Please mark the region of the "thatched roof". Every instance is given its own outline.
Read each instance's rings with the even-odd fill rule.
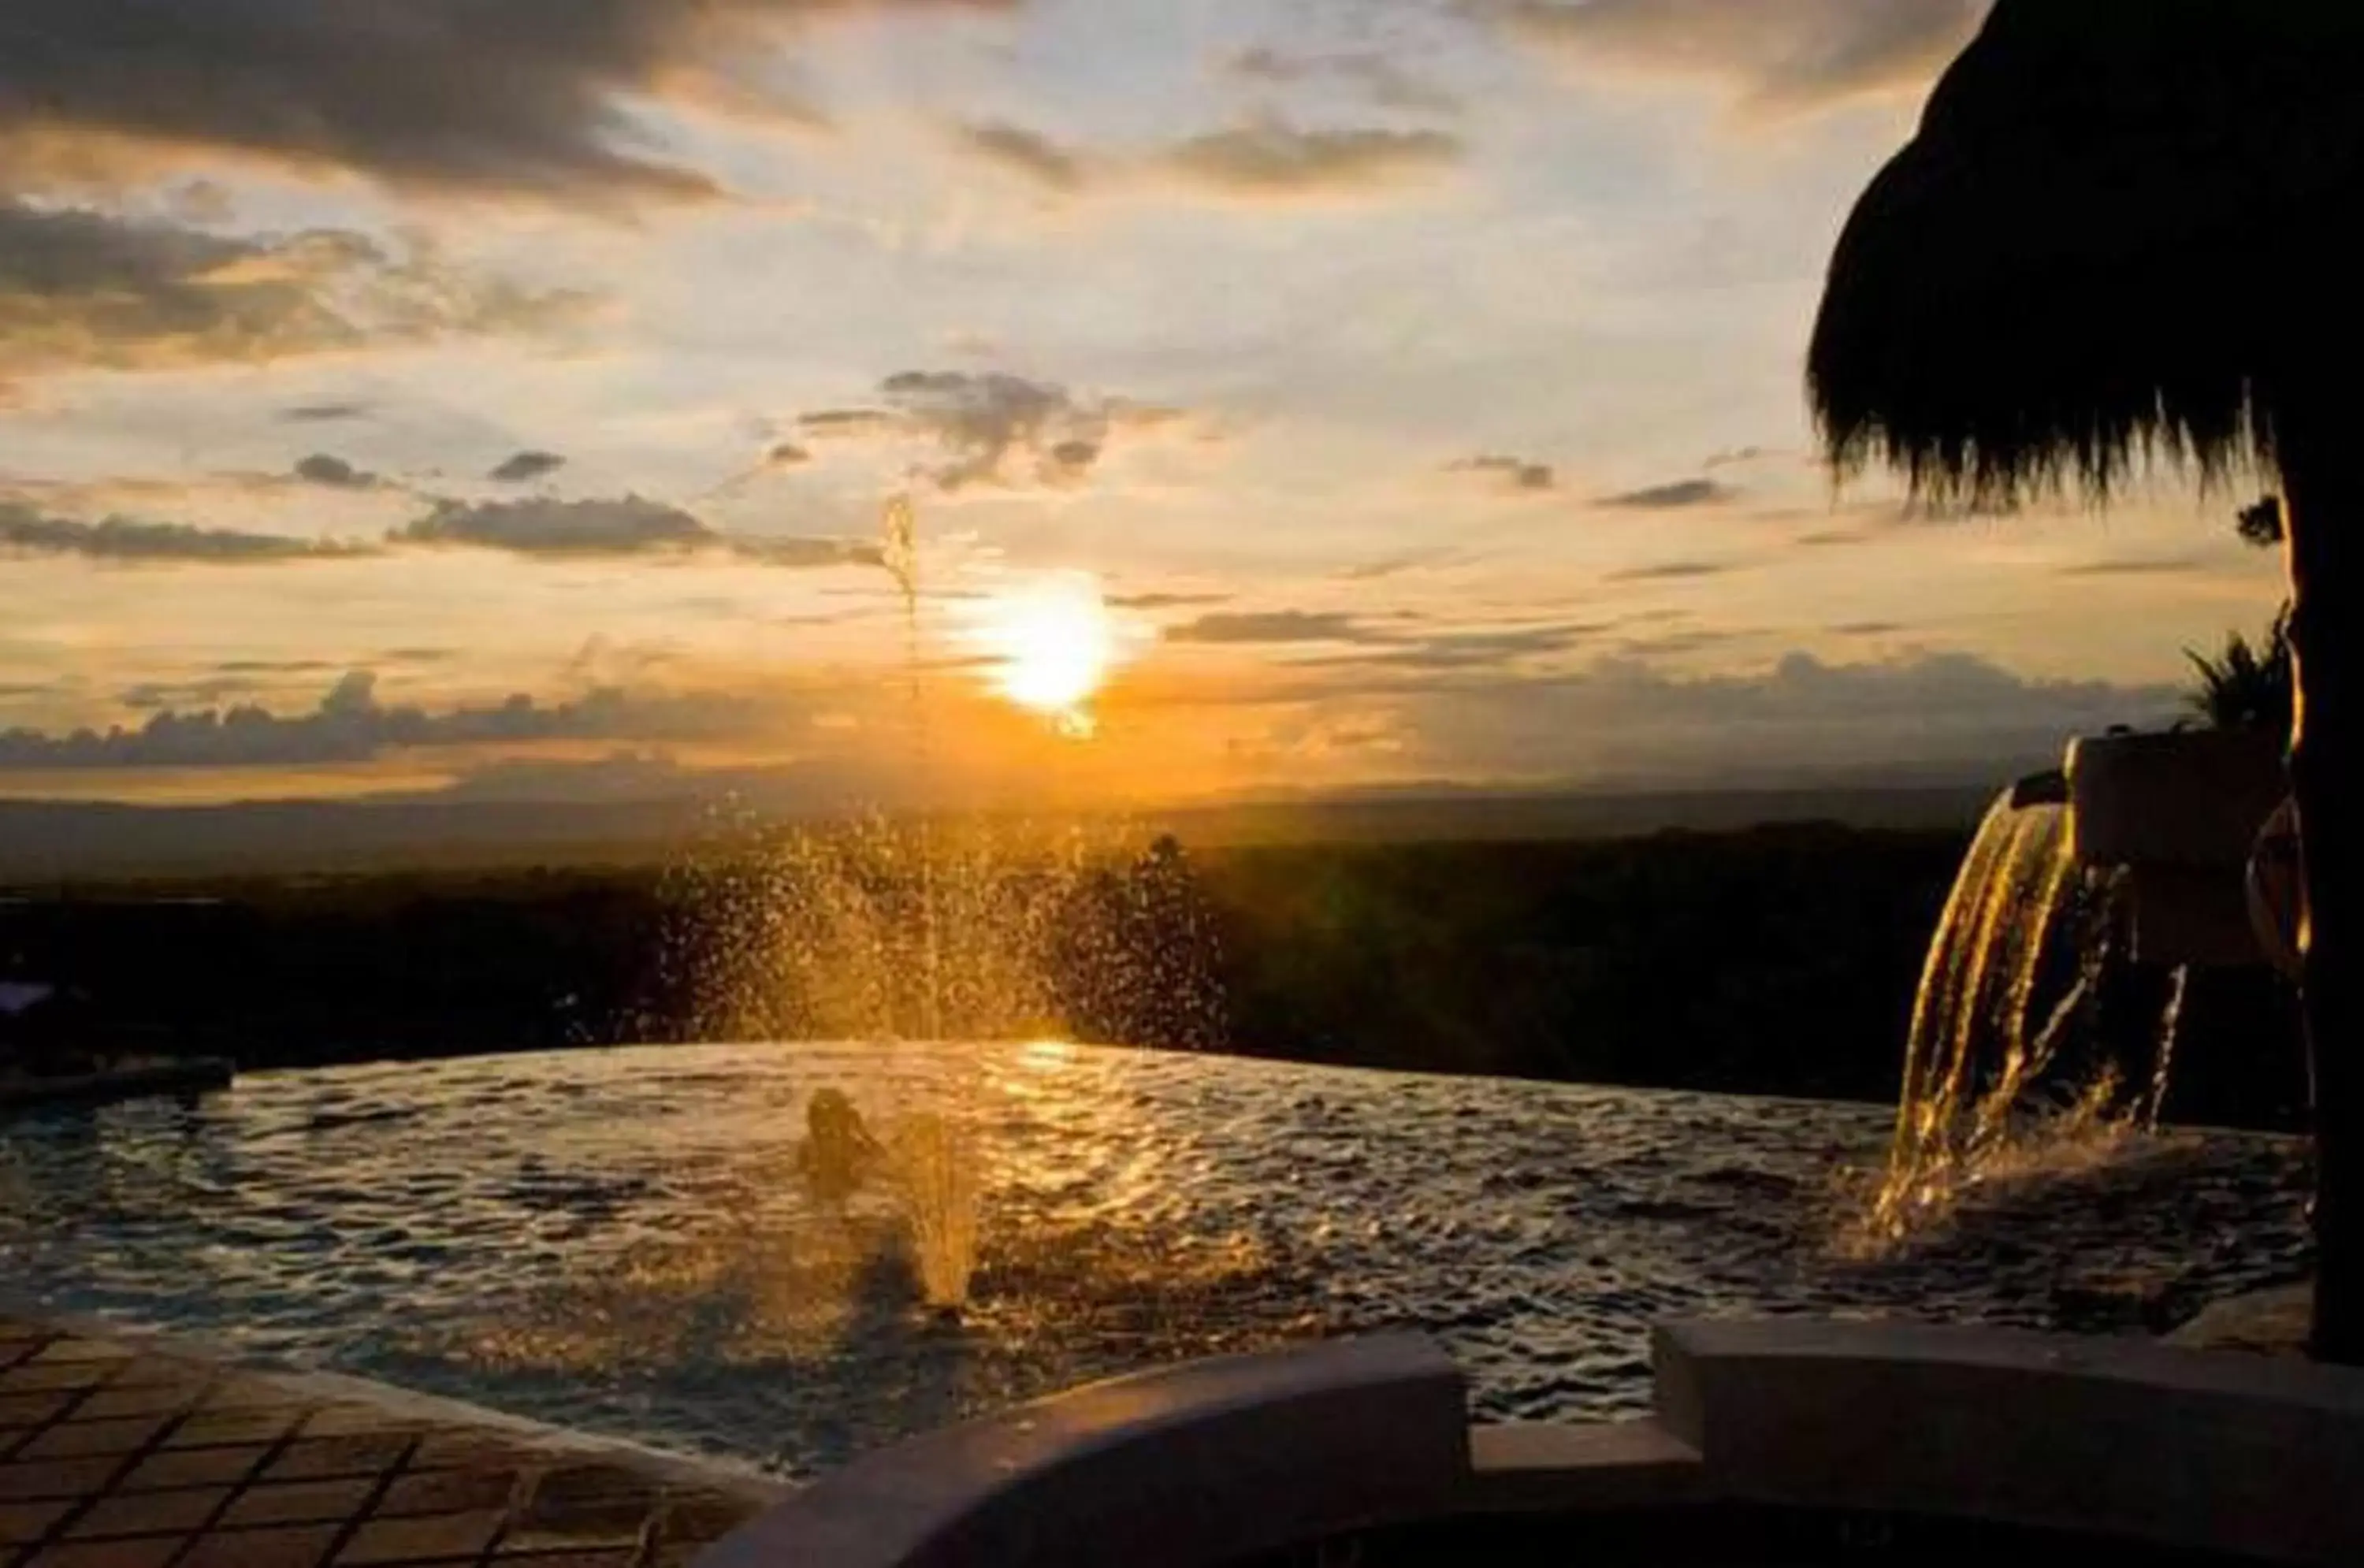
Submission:
[[[2191,459],[2208,474],[2251,457],[2271,461],[2276,412],[2294,383],[2338,369],[2363,375],[2364,256],[2347,237],[2364,223],[2364,0],[2000,0],[1983,31],[1935,90],[1917,136],[1862,196],[1838,246],[1810,359],[1810,389],[1830,454],[1845,470],[1879,458],[1902,469],[1919,492],[1992,505],[2068,481],[2101,495],[2155,456]]]

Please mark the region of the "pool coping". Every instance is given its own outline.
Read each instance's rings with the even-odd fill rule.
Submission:
[[[1135,1568],[1194,1568],[1373,1529],[1429,1521],[1524,1516],[1580,1532],[1583,1519],[1733,1506],[2080,1534],[2295,1565],[2364,1561],[2364,1512],[2347,1506],[2364,1469],[2364,1371],[2116,1340],[2003,1330],[1787,1318],[1667,1324],[1655,1336],[1657,1414],[1622,1424],[1468,1426],[1463,1376],[1433,1344],[1399,1334],[1178,1367],[1102,1383],[877,1451],[797,1493],[708,1550],[697,1568],[758,1568],[814,1561],[848,1568],[922,1568],[1018,1561],[1045,1568],[1121,1561]]]

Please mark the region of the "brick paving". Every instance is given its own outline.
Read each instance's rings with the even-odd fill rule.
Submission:
[[[703,1549],[763,1507],[777,1491],[726,1475],[702,1485],[689,1472],[493,1426],[471,1426],[324,1394],[314,1388],[150,1347],[0,1316],[0,1568],[687,1568]]]

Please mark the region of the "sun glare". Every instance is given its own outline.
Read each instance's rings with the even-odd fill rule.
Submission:
[[[1079,573],[1063,573],[1021,583],[998,593],[982,606],[977,640],[992,660],[992,680],[1001,694],[1019,706],[1053,717],[1070,733],[1090,734],[1094,728],[1088,702],[1106,682],[1118,659],[1118,630],[1094,578]]]

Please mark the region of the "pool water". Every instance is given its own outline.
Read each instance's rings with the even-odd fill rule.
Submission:
[[[1181,1358],[1389,1326],[1436,1334],[1469,1371],[1482,1418],[1575,1418],[1628,1413],[1647,1403],[1647,1325],[1673,1315],[1819,1312],[2130,1331],[2303,1267],[2303,1151],[2288,1140],[2216,1133],[2158,1140],[2084,1174],[1991,1194],[1939,1238],[1871,1262],[1833,1246],[1890,1131],[1880,1107],[1352,1072],[1214,1057],[1066,1046],[792,1045],[636,1048],[260,1074],[194,1106],[157,1101],[0,1126],[0,1290],[20,1303],[206,1336],[263,1358],[382,1378],[560,1423],[806,1475],[891,1440],[1091,1378]],[[920,1196],[886,1158],[839,1169],[804,1151],[812,1096],[839,1090],[884,1149],[928,1116],[949,1118],[969,1180]],[[958,1313],[930,1309],[915,1250],[975,1224],[976,1267]],[[965,1200],[965,1216],[911,1212]]]

